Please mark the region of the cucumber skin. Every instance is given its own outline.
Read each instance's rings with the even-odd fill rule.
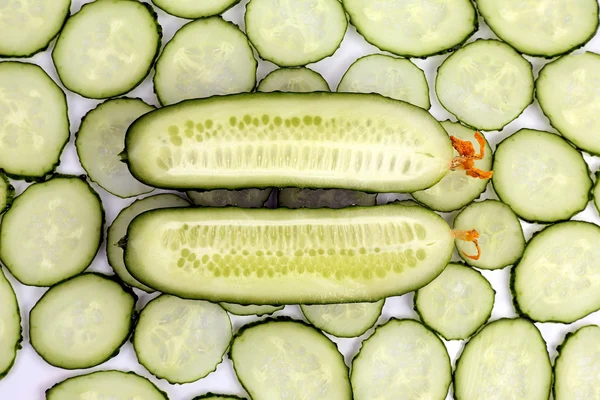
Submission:
[[[22,319],[21,317],[19,322],[20,328],[20,336],[15,346],[15,355],[11,363],[5,371],[0,371],[0,381],[5,377],[6,377],[14,365],[18,354],[18,351],[22,349],[22,344],[24,340],[23,331]],[[0,275],[3,275],[6,280],[6,275],[0,265]],[[21,312],[20,305],[17,301],[17,310],[20,316]],[[17,300],[14,290],[11,285],[12,290],[16,300]],[[10,286],[10,281],[9,284]]]
[[[556,399],[556,388],[557,384],[555,376],[556,376],[556,367],[559,360],[562,354],[563,349],[571,338],[576,336],[579,332],[581,330],[587,327],[592,326],[597,326],[595,325],[585,325],[572,332],[568,332],[565,336],[563,340],[557,347],[557,356],[552,367],[553,378],[552,383],[552,393],[553,399]]]
[[[593,201],[595,207],[598,212],[600,213],[600,196],[597,201],[594,195],[594,193],[598,185],[600,185],[600,170],[594,174],[596,178],[596,181],[592,187],[590,191],[590,200]],[[600,188],[597,189],[600,190]]]
[[[15,196],[15,189],[10,183],[5,173],[0,169],[0,179],[4,180],[7,186],[7,192],[6,205],[4,209],[0,209],[0,215],[2,214],[9,209],[12,204],[13,201]]]
[[[244,400],[248,400],[248,399],[244,397],[240,397],[236,395],[229,395],[217,394],[209,392],[203,395],[195,397],[191,400],[200,400],[217,398],[218,399],[233,399]]]
[[[202,18],[207,18],[221,14],[222,14],[237,5],[241,0],[237,0],[233,2],[229,5],[229,6],[221,10],[221,11],[211,15],[206,15],[198,17],[199,16],[180,16],[173,14],[169,13],[169,12],[162,8],[153,1],[152,2],[157,8],[172,16],[180,18],[189,19],[193,19],[191,20]]]

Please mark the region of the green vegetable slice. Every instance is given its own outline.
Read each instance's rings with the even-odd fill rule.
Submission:
[[[155,5],[171,15],[182,18],[193,19],[204,18],[216,15],[221,14],[238,3],[241,0],[210,0],[206,1],[188,0],[151,0]]]
[[[338,337],[357,337],[363,334],[374,325],[381,314],[385,300],[381,300],[373,303],[355,303],[339,304],[317,305],[301,305],[301,310],[308,321],[317,328],[325,332]]]
[[[209,207],[221,207],[234,206],[246,208],[259,208],[263,207],[272,193],[272,189],[246,189],[232,191],[228,190],[194,191],[188,191],[187,194],[194,204],[198,206]]]
[[[22,334],[20,310],[16,295],[10,283],[7,279],[2,269],[0,267],[0,380],[8,374],[12,367],[16,359],[18,350],[21,350],[21,343],[23,339]]]
[[[280,190],[278,196],[278,202],[279,206],[293,209],[300,208],[342,208],[350,206],[374,206],[376,203],[376,194],[342,189],[310,189],[286,188]]]
[[[14,197],[15,191],[14,187],[10,183],[8,179],[4,173],[0,169],[0,215],[9,208],[12,203]]]
[[[272,314],[277,311],[283,310],[284,306],[257,305],[242,305],[230,303],[223,302],[219,304],[224,308],[224,309],[232,314],[240,316],[248,316],[253,315],[260,316],[265,315]]]
[[[308,68],[301,67],[299,68],[280,68],[273,71],[266,76],[259,84],[257,90],[260,92],[272,92],[276,91],[287,92],[308,92],[323,91],[330,92],[330,87],[326,80],[318,73]]]

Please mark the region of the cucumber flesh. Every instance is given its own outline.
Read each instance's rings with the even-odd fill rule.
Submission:
[[[233,206],[247,208],[259,208],[263,207],[269,198],[272,192],[272,189],[246,189],[244,190],[233,191],[225,190],[215,190],[199,192],[197,191],[188,191],[187,194],[194,204],[198,206],[209,207],[222,207]]]
[[[195,0],[151,0],[155,5],[171,15],[182,18],[193,19],[205,18],[216,15],[221,14],[238,3],[241,0],[217,0],[203,1],[199,2]]]
[[[301,305],[301,310],[308,321],[317,328],[331,335],[344,338],[357,337],[362,335],[377,322],[377,320],[381,314],[385,301],[384,299],[374,303],[354,303],[340,304],[318,305]]]
[[[277,311],[283,310],[284,306],[257,305],[242,305],[230,303],[223,302],[219,304],[224,308],[224,309],[232,314],[240,316],[249,316],[253,315],[260,316],[270,314],[272,314]]]
[[[287,92],[310,92],[323,91],[330,92],[330,87],[326,80],[318,73],[308,68],[301,67],[299,68],[282,68],[274,70],[265,77],[258,86],[257,91],[262,92],[272,92],[276,91]]]
[[[8,179],[5,174],[0,171],[0,215],[9,208],[12,203],[15,191],[14,187],[10,183]]]
[[[14,363],[19,349],[21,348],[22,336],[21,319],[18,301],[15,293],[10,283],[6,278],[2,269],[0,269],[0,380],[8,374]]]
[[[320,189],[315,190],[311,189],[286,188],[279,191],[278,202],[279,206],[293,209],[300,208],[342,208],[352,206],[374,206],[376,203],[376,194],[361,192],[352,190],[336,189],[330,189],[326,190]]]

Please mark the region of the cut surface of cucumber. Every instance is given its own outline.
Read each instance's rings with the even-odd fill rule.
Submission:
[[[221,362],[232,338],[232,327],[229,317],[224,309],[216,304],[198,300],[186,300],[167,295],[162,295],[148,303],[141,313],[133,337],[134,349],[141,364],[160,379],[165,379],[172,384],[180,384],[194,382],[214,371]]]
[[[14,196],[15,190],[4,173],[0,169],[0,215],[9,208],[12,203]]]
[[[485,200],[481,202],[474,202],[463,209],[456,217],[454,223],[454,230],[466,230],[475,229],[479,234],[478,244],[481,250],[481,256],[477,261],[463,255],[472,254],[476,250],[475,245],[470,245],[461,241],[455,243],[461,257],[468,264],[477,268],[491,270],[500,269],[513,264],[520,259],[525,248],[525,240],[522,227],[516,215],[508,205],[495,200]]]
[[[445,399],[451,382],[452,376],[451,362],[447,351],[442,341],[431,331],[415,320],[402,320],[392,319],[384,325],[377,327],[373,335],[363,342],[360,351],[353,361],[352,365],[351,382],[355,400],[383,400],[396,398],[400,394],[407,399]]]
[[[110,1],[96,1],[83,5],[81,10],[68,19],[57,41],[52,54],[52,58],[60,79],[66,88],[85,97],[98,99],[118,96],[128,92],[140,84],[148,74],[158,54],[161,42],[162,32],[155,13],[151,6],[143,2],[128,0],[112,0]]]
[[[153,188],[143,184],[135,179],[130,173],[125,163],[123,163],[119,154],[123,149],[124,138],[128,127],[131,123],[145,113],[152,111],[154,107],[145,103],[140,99],[122,98],[108,101],[101,104],[87,114],[82,121],[75,143],[79,158],[90,179],[110,193],[123,198],[135,196],[150,192]]]
[[[315,62],[332,55],[340,45],[344,37],[348,24],[344,10],[340,2],[336,0],[304,0],[300,2],[293,0],[251,0],[246,7],[245,24],[248,37],[262,58],[281,66],[300,66]]]
[[[450,168],[453,151],[452,144],[445,130],[427,111],[413,105],[371,94],[307,93],[282,93],[276,92],[233,95],[193,100],[154,111],[141,117],[130,126],[126,139],[126,152],[130,169],[136,178],[149,185],[165,188],[194,189],[236,189],[256,187],[291,187],[336,188],[390,192],[410,192],[427,188],[438,182]]]
[[[85,180],[79,177],[58,176],[48,181],[32,185],[14,200],[13,204],[3,217],[0,227],[0,260],[22,284],[34,286],[49,286],[80,273],[88,267],[94,258],[102,241],[104,220],[104,213],[99,196],[88,184]]]
[[[194,204],[198,206],[211,207],[222,207],[233,206],[247,208],[259,208],[263,207],[272,193],[272,189],[245,189],[236,191],[224,190],[215,190],[199,192],[197,191],[188,191],[187,194]]]
[[[151,0],[155,5],[170,14],[181,18],[194,19],[203,18],[221,14],[238,3],[241,0],[206,0],[202,1],[192,0]]]
[[[187,99],[198,98],[252,91],[256,84],[257,62],[247,38],[236,25],[219,17],[195,20],[182,27],[166,45],[156,64],[156,73],[154,77],[154,88],[161,105],[171,105]]]
[[[521,400],[547,400],[550,395],[550,387],[552,379],[551,364],[544,339],[534,324],[524,319],[502,319],[488,324],[468,342],[458,360],[454,376],[454,390],[455,398],[461,400],[502,399]]]
[[[318,73],[308,68],[301,67],[299,68],[280,68],[273,71],[266,76],[258,85],[257,91],[262,92],[272,92],[276,91],[287,92],[294,92],[298,93],[307,92],[323,91],[330,92],[330,87],[326,80]]]
[[[247,400],[246,398],[230,395],[221,394],[207,393],[207,394],[193,398],[192,400]]]
[[[381,314],[385,299],[374,303],[354,303],[340,304],[318,305],[300,305],[301,309],[305,317],[312,325],[321,330],[337,337],[344,337],[348,338],[361,336],[370,328],[374,325]]]
[[[550,222],[565,220],[585,209],[589,201],[590,191],[593,185],[588,167],[581,153],[559,136],[552,133],[527,129],[522,129],[501,142],[495,150],[492,183],[499,198],[512,208],[514,212],[522,218],[529,221]]]
[[[350,17],[350,21],[367,41],[382,50],[408,57],[425,57],[449,51],[459,46],[471,36],[478,28],[477,13],[471,1],[465,0],[441,0],[425,2],[421,0],[342,0],[343,6]]]
[[[522,258],[512,272],[511,283],[515,304],[518,311],[534,321],[572,323],[596,310],[600,309],[600,272],[597,267],[600,259],[600,250],[596,244],[600,238],[600,226],[586,222],[570,221],[553,225],[540,232],[528,243]]]
[[[123,250],[119,245],[119,241],[126,236],[127,230],[130,223],[136,216],[146,211],[154,209],[162,208],[185,207],[190,206],[189,202],[178,196],[171,194],[161,194],[138,200],[122,210],[108,229],[107,238],[107,244],[106,248],[108,261],[111,266],[119,278],[126,284],[137,288],[147,292],[152,292],[153,289],[141,283],[131,276],[125,266],[123,258]]]
[[[470,267],[461,264],[451,263],[444,270],[435,280],[423,288],[416,291],[414,301],[416,310],[425,324],[438,333],[446,340],[464,340],[474,334],[489,319],[494,305],[495,293],[491,285],[481,273]]]
[[[315,328],[304,323],[286,318],[270,319],[242,327],[234,339],[229,353],[237,376],[244,387],[254,400],[276,400],[285,398],[310,399],[348,400],[353,398],[348,377],[348,369],[335,344]]]
[[[242,305],[231,303],[222,302],[220,304],[224,309],[232,314],[240,316],[247,316],[254,315],[258,316],[272,314],[277,311],[283,310],[284,306],[257,305]]]
[[[533,100],[534,85],[532,65],[510,46],[497,40],[486,40],[480,39],[456,51],[442,63],[437,72],[435,90],[441,105],[468,126],[487,131],[499,130],[518,117]]]
[[[85,273],[55,285],[45,293],[31,311],[29,322],[29,334],[31,343],[36,352],[49,364],[64,369],[83,369],[98,365],[117,355],[121,346],[125,343],[131,332],[135,315],[135,305],[137,298],[131,291],[109,277],[94,273]]]
[[[14,178],[31,180],[43,178],[54,170],[59,163],[60,155],[70,136],[66,97],[64,93],[42,68],[33,64],[17,62],[0,62],[0,137],[0,169]]]
[[[21,319],[18,301],[15,293],[10,283],[5,276],[3,271],[0,267],[0,380],[7,375],[14,363],[19,349],[21,348],[22,336]]]
[[[405,101],[428,110],[431,106],[429,95],[429,87],[424,72],[409,60],[380,54],[374,54],[360,58],[351,65],[342,78],[337,88],[337,92],[372,93],[377,93],[398,100]]]
[[[479,12],[496,35],[522,53],[549,58],[570,52],[582,46],[595,36],[598,26],[598,1],[592,0],[476,0]]]
[[[278,206],[295,209],[298,208],[342,208],[352,206],[374,206],[376,203],[376,194],[342,189],[310,189],[286,188],[279,191],[278,198]]]

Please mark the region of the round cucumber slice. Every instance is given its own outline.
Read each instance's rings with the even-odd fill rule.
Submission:
[[[182,18],[193,19],[203,18],[221,14],[238,3],[241,0],[206,0],[202,1],[194,0],[151,0],[155,5],[171,15]]]
[[[272,314],[277,311],[284,309],[284,306],[255,305],[242,305],[222,302],[220,304],[224,309],[232,314],[240,316],[248,316],[253,315],[260,316],[270,314]]]
[[[2,269],[0,267],[0,380],[9,373],[16,359],[18,350],[21,348],[22,336],[21,319],[18,301],[15,293],[10,283],[6,278]]]
[[[0,215],[9,208],[12,203],[14,196],[15,190],[4,173],[0,169]]]
[[[276,91],[287,92],[303,92],[330,91],[329,83],[318,73],[308,68],[301,67],[299,68],[282,68],[274,70],[263,79],[258,86],[257,91],[262,92],[272,92]]]
[[[222,207],[233,206],[245,208],[259,208],[263,207],[272,193],[272,189],[246,189],[244,190],[227,190],[193,191],[188,191],[187,194],[194,204],[198,206],[209,207]]]
[[[381,300],[373,303],[353,303],[341,304],[319,305],[301,305],[301,310],[308,321],[317,328],[336,337],[343,337],[348,338],[361,336],[370,328],[374,325],[381,314],[385,300]]]

